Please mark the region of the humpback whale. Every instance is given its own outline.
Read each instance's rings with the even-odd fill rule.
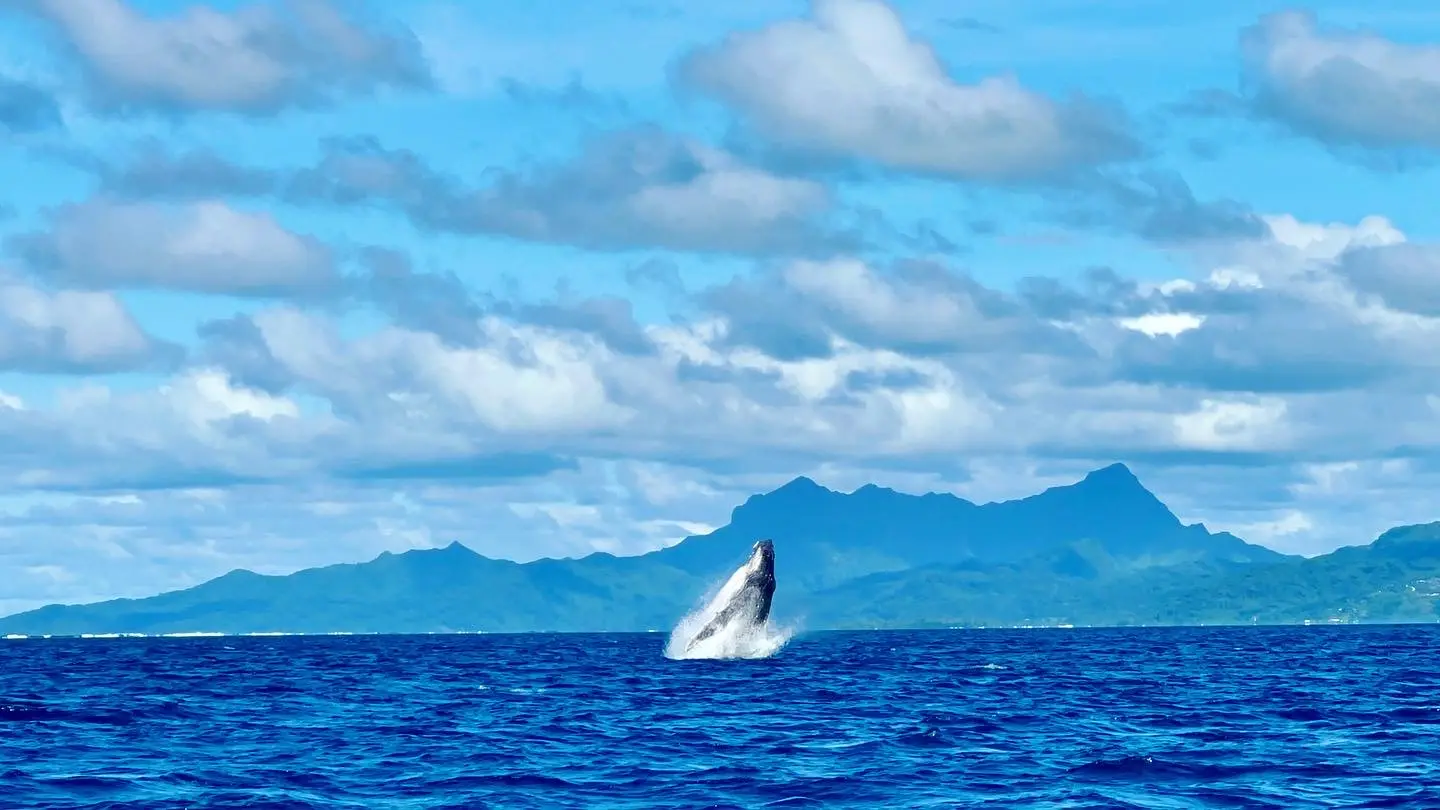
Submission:
[[[729,626],[757,627],[763,625],[768,619],[776,586],[774,570],[774,546],[770,539],[761,539],[754,544],[750,557],[731,576],[703,612],[709,619],[704,626],[686,645],[687,651]]]

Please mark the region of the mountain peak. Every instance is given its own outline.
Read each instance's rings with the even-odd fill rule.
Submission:
[[[807,476],[800,475],[768,494],[773,495],[782,493],[793,494],[803,494],[830,491]]]
[[[802,475],[767,493],[753,495],[732,511],[732,522],[740,519],[742,515],[752,518],[763,516],[789,515],[797,519],[806,514],[826,497],[837,493]]]
[[[798,476],[777,488],[767,493],[753,495],[746,501],[746,505],[758,502],[791,504],[802,503],[809,503],[825,496],[837,493],[819,484],[808,476]]]
[[[1015,508],[1040,507],[1040,512],[1048,522],[1069,525],[1069,531],[1109,538],[1111,551],[1134,553],[1151,547],[1160,538],[1182,528],[1181,522],[1152,492],[1146,489],[1126,464],[1115,463],[1092,471],[1073,484],[1057,486],[1015,503]]]
[[[1125,463],[1117,462],[1094,470],[1086,474],[1080,483],[1094,486],[1119,487],[1136,487],[1144,489],[1138,478]]]
[[[444,546],[436,546],[413,548],[397,552],[388,550],[381,551],[371,562],[385,562],[390,565],[445,564],[457,563],[470,558],[478,558],[482,556],[459,541],[452,541]]]
[[[1147,508],[1158,506],[1164,508],[1158,497],[1145,486],[1126,464],[1114,463],[1091,471],[1074,484],[1061,488],[1093,500],[1119,504],[1143,505]]]
[[[452,558],[468,558],[481,556],[472,549],[459,541],[455,540],[444,546],[430,549],[431,552],[441,556]]]

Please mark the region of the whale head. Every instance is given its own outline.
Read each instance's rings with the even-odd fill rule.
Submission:
[[[753,544],[751,556],[747,562],[747,567],[751,576],[767,577],[773,579],[775,558],[774,543],[769,539],[760,539]]]

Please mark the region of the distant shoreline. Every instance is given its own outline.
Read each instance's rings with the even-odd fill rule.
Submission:
[[[344,637],[523,636],[571,635],[576,636],[651,636],[668,635],[669,631],[556,631],[444,631],[398,632],[366,631],[282,632],[276,631],[242,632],[114,633],[58,634],[8,634],[0,637],[0,641],[87,640],[173,640],[233,638],[327,638]],[[1439,619],[1433,621],[1339,622],[1240,623],[1125,625],[1032,625],[868,628],[831,628],[797,633],[797,637],[824,634],[987,632],[1004,631],[1085,631],[1315,628],[1356,627],[1361,628],[1410,627],[1440,625]]]

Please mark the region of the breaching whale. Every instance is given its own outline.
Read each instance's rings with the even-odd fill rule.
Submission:
[[[724,629],[733,626],[752,628],[761,626],[769,619],[776,582],[774,570],[775,551],[771,539],[761,539],[754,544],[750,557],[731,576],[703,612],[709,619],[704,626],[686,645],[687,651]]]

